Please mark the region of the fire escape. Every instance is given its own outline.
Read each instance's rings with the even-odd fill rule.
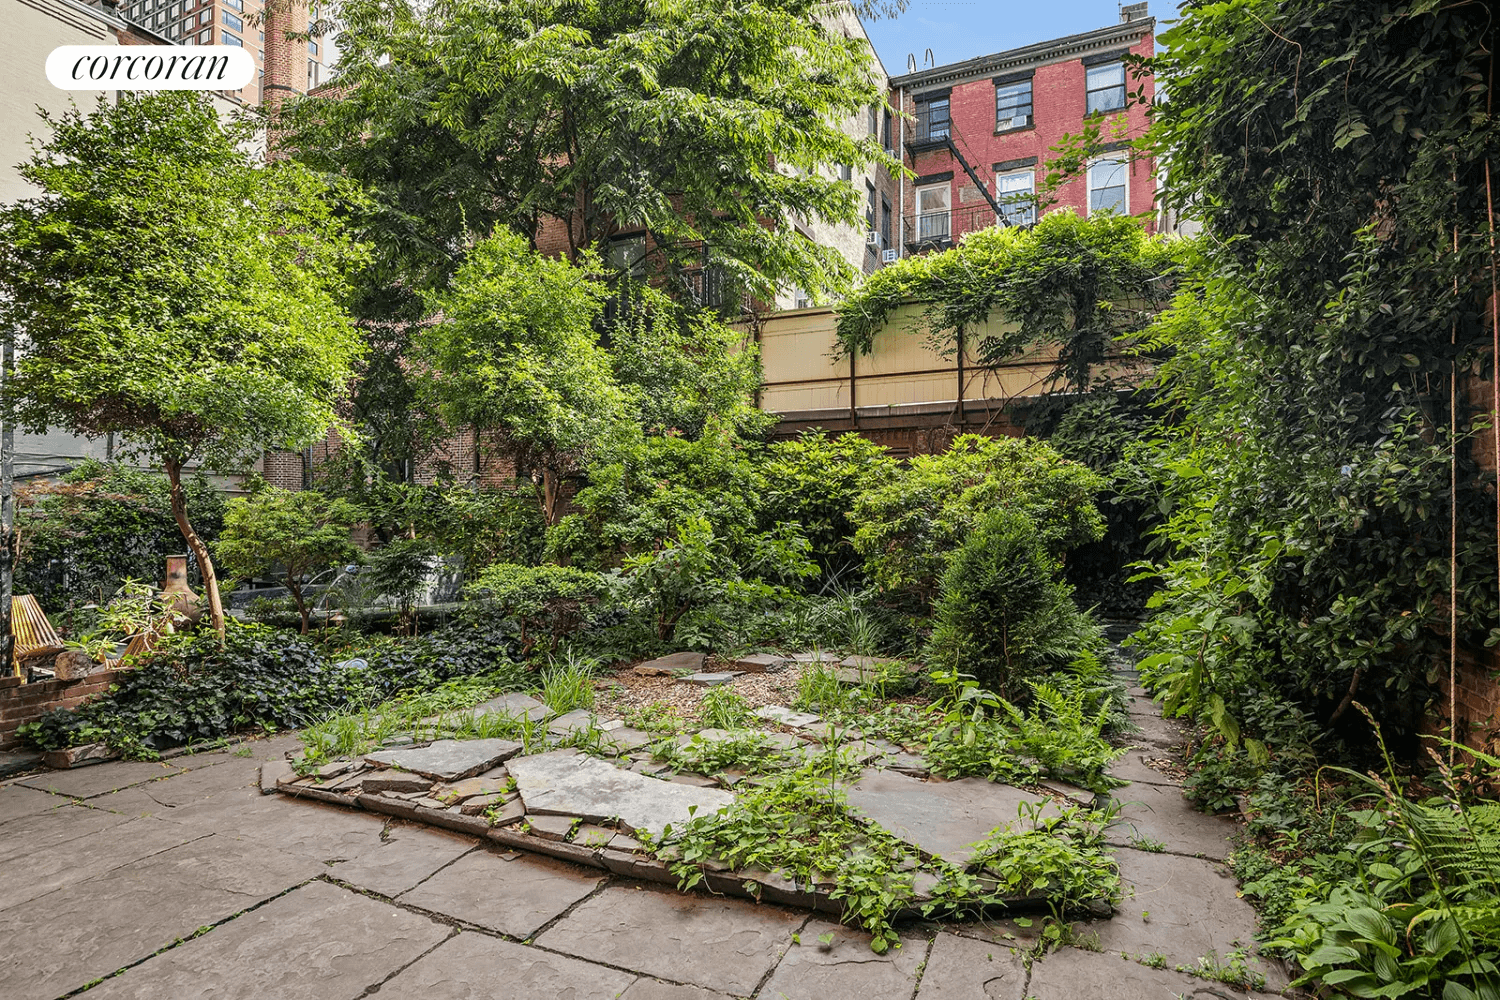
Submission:
[[[906,250],[910,254],[947,249],[954,244],[957,235],[998,224],[1010,225],[1006,213],[955,142],[955,133],[949,98],[942,98],[919,105],[914,129],[905,144],[905,153],[914,159],[918,154],[945,149],[962,168],[987,204],[965,209],[952,204],[951,188],[919,188],[915,193],[916,204],[912,219],[902,219]]]

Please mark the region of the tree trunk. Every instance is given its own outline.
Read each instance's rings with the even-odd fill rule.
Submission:
[[[541,471],[542,479],[543,507],[544,520],[547,526],[554,526],[558,520],[557,514],[558,498],[560,491],[560,479],[554,471],[544,466]]]
[[[309,635],[309,614],[300,585],[292,572],[288,571],[287,576],[288,588],[293,597],[301,619],[301,635]]]
[[[197,558],[203,579],[203,584],[209,605],[211,624],[222,645],[225,640],[225,620],[214,568],[206,545],[193,529],[187,517],[185,497],[181,482],[182,463],[175,459],[169,459],[164,462],[170,485],[170,499],[172,514],[190,550]]]

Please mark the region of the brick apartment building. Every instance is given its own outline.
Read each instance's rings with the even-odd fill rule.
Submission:
[[[1070,207],[1082,214],[1107,209],[1139,215],[1154,210],[1155,165],[1124,150],[1125,142],[1142,134],[1155,89],[1149,76],[1137,82],[1124,60],[1127,54],[1148,58],[1153,52],[1155,22],[1143,2],[1122,7],[1120,23],[1084,33],[906,74],[891,79],[892,103],[911,117],[900,120],[897,139],[906,162],[918,176],[902,184],[897,212],[901,229],[892,246],[897,256],[950,246],[963,234],[995,225],[997,215],[1013,225],[1035,222],[1035,194],[1045,175],[1049,151],[1067,135],[1080,133],[1088,122],[1100,125],[1105,151],[1090,162],[1086,176],[1069,181],[1055,193],[1055,207]],[[1144,105],[1126,96],[1144,87]]]
[[[243,46],[254,57],[257,73],[251,84],[233,95],[248,103],[259,103],[263,99],[262,85],[266,67],[266,25],[259,20],[263,0],[120,0],[119,9],[127,19],[180,44]],[[299,71],[291,76],[300,90],[309,90],[323,82],[326,75],[326,41],[320,37],[306,41],[305,63],[306,70],[305,87]],[[289,29],[296,32],[305,32],[310,21],[316,22],[320,12],[316,0],[309,7],[306,0],[291,0]],[[300,52],[292,61],[300,72],[304,61]]]

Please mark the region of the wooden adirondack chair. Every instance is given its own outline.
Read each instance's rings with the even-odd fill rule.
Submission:
[[[65,645],[32,594],[12,597],[11,614],[11,632],[15,639],[12,662],[10,666],[12,672],[19,675],[21,660],[44,655],[55,655],[64,651]]]

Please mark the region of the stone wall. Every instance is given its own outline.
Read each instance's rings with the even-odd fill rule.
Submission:
[[[34,721],[49,711],[61,708],[74,708],[107,690],[122,674],[124,670],[103,670],[83,678],[74,680],[50,680],[23,684],[20,677],[0,677],[0,751],[15,749],[21,745],[15,731],[23,724]]]

